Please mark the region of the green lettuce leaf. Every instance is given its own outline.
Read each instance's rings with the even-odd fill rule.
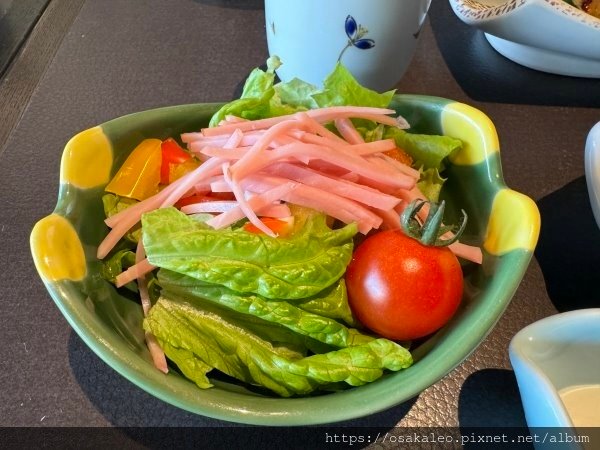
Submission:
[[[412,358],[408,350],[393,342],[385,339],[374,339],[364,344],[297,359],[290,359],[278,353],[271,343],[261,339],[221,315],[202,309],[185,301],[161,297],[144,321],[144,329],[154,334],[161,343],[168,344],[163,347],[167,356],[178,364],[190,369],[199,364],[198,360],[242,381],[263,386],[283,396],[298,394],[307,394],[322,386],[343,382],[353,386],[359,386],[378,379],[386,369],[396,371],[412,365]],[[205,366],[201,365],[200,376],[190,376],[194,380],[200,379],[205,386]],[[176,352],[172,349],[184,349],[188,352]]]
[[[254,68],[246,81],[240,98],[258,98],[262,96],[273,88],[275,77],[275,70],[282,64],[278,57],[272,57],[267,60],[267,72],[263,71],[259,68]]]
[[[299,359],[310,353],[322,353],[332,351],[335,347],[294,332],[278,323],[268,322],[254,315],[237,312],[205,299],[185,295],[180,297],[170,291],[167,298],[184,300],[203,310],[208,311],[226,318],[230,322],[234,323],[260,338],[271,343],[276,352],[282,356],[293,359]],[[362,334],[355,330],[350,328],[349,340],[353,346],[366,341],[371,337]]]
[[[390,103],[395,91],[393,90],[383,93],[376,92],[360,85],[348,69],[346,69],[339,61],[331,74],[327,76],[323,83],[323,91],[311,95],[318,107],[341,106],[351,105],[356,106],[387,108]]]
[[[136,257],[134,252],[128,249],[124,249],[116,252],[109,258],[103,261],[100,271],[101,276],[108,281],[114,284],[116,283],[116,277],[128,268],[135,264]],[[124,286],[133,292],[137,292],[137,285],[135,282],[131,282]]]
[[[241,98],[222,107],[211,119],[209,126],[212,127],[217,126],[228,114],[250,120],[255,120],[270,116],[269,102],[273,94],[273,90],[267,92],[262,96],[258,98]]]
[[[157,339],[159,345],[166,355],[168,355],[169,359],[175,363],[181,371],[185,377],[192,381],[201,388],[206,389],[212,387],[213,385],[209,380],[206,374],[214,368],[207,364],[195,355],[192,351],[182,347],[172,345],[167,341],[161,339]]]
[[[386,126],[382,124],[378,124],[377,126],[373,127],[356,127],[357,130],[361,135],[366,142],[371,142],[381,140],[383,139],[383,136]]]
[[[270,112],[269,103],[275,92],[273,88],[275,77],[275,70],[279,65],[278,59],[270,59],[268,62],[268,68],[266,72],[256,67],[250,74],[245,82],[242,94],[240,98],[226,104],[217,111],[210,120],[209,126],[214,127],[228,115],[233,115],[251,120],[257,119],[270,116]]]
[[[228,103],[224,105],[214,114],[209,123],[210,128],[216,126],[228,115],[232,115],[252,120],[289,114],[302,110],[306,110],[305,106],[288,104],[282,100],[274,88],[275,76],[275,70],[279,67],[281,63],[277,57],[270,57],[267,62],[267,68],[266,72],[257,67],[251,72],[246,81],[240,98]]]
[[[110,217],[134,205],[139,202],[137,200],[119,196],[111,193],[106,193],[102,198],[103,205],[105,214],[106,217]]]
[[[385,129],[384,138],[389,139],[394,139],[397,146],[406,151],[413,159],[415,166],[425,169],[437,169],[440,173],[444,168],[443,161],[454,152],[461,148],[462,144],[460,140],[447,136],[418,134],[408,133],[407,131],[392,127]]]
[[[352,343],[349,329],[340,323],[333,319],[306,311],[283,300],[268,300],[256,294],[242,294],[220,285],[203,283],[191,277],[162,269],[158,273],[158,279],[162,289],[162,295],[168,297],[172,294],[185,298],[189,300],[195,298],[203,299],[241,313],[256,316],[266,321],[279,324],[295,332],[309,337],[315,340],[337,347],[346,347]],[[326,309],[327,297],[321,299],[322,308]],[[313,297],[312,301],[318,302]]]
[[[331,230],[326,224],[326,217],[322,214],[315,215],[289,238],[275,238],[246,232],[242,230],[213,230],[203,223],[195,221],[174,208],[162,208],[143,215],[142,219],[143,241],[148,260],[153,265],[187,275],[207,283],[219,284],[242,293],[252,292],[271,299],[294,299],[310,297],[335,283],[343,274],[352,256],[353,238],[357,231],[356,224],[351,224],[336,230]]]
[[[294,305],[306,311],[326,317],[342,321],[351,326],[358,326],[357,320],[353,316],[348,301],[346,286],[344,279],[342,277],[337,283],[321,292],[315,296],[295,302]]]
[[[441,177],[439,172],[437,168],[432,168],[421,172],[421,175],[417,185],[419,189],[429,200],[434,202],[438,202],[441,189],[446,179]]]
[[[338,63],[333,71],[324,81],[322,90],[311,84],[298,79],[293,79],[284,83],[280,82],[275,85],[275,71],[282,62],[276,57],[271,57],[267,62],[267,71],[255,68],[249,75],[245,83],[241,97],[226,104],[214,114],[210,121],[209,126],[215,126],[228,115],[233,115],[252,120],[290,114],[300,111],[321,107],[350,105],[388,108],[395,91],[380,93],[361,86],[354,77],[342,64]]]
[[[119,196],[111,193],[105,193],[102,197],[104,211],[107,218],[112,216],[138,203],[137,200]],[[139,224],[130,229],[124,236],[127,241],[137,244],[141,236],[141,228]]]
[[[280,82],[274,86],[275,91],[281,102],[290,105],[297,107],[302,107],[308,109],[314,109],[320,107],[313,98],[312,96],[320,91],[316,86],[306,82],[297,78],[294,78],[286,83]]]

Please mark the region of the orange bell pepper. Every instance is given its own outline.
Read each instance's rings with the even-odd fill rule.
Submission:
[[[105,190],[120,196],[131,198],[139,200],[143,200],[157,193],[160,180],[160,172],[162,161],[161,140],[157,139],[145,139],[134,149],[106,187]]]

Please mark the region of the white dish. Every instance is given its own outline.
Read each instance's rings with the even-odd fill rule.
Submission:
[[[591,130],[588,135],[585,148],[585,172],[587,183],[588,191],[590,199],[591,207],[598,225],[600,228],[600,122],[598,122]]]
[[[501,54],[519,64],[541,71],[562,75],[591,78],[600,78],[600,20],[576,8],[561,0],[449,0],[454,12],[462,21],[483,31],[493,48]]]
[[[530,428],[543,427],[563,427],[600,426],[600,402],[595,401],[600,394],[600,308],[591,308],[568,312],[545,318],[526,327],[515,335],[509,346],[509,355],[517,380],[525,412],[525,417]]]

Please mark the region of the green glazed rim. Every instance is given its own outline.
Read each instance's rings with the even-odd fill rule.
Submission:
[[[240,423],[278,426],[324,424],[370,415],[411,399],[453,370],[478,346],[503,314],[526,271],[539,235],[540,219],[537,207],[530,198],[508,188],[503,181],[498,138],[493,124],[485,114],[470,106],[441,98],[413,95],[396,95],[391,106],[409,121],[416,132],[454,136],[464,141],[463,149],[453,156],[447,167],[448,180],[442,192],[449,215],[456,215],[461,208],[467,210],[470,220],[463,240],[467,243],[481,245],[484,251],[483,265],[464,264],[466,295],[458,312],[446,326],[415,349],[413,366],[405,370],[387,374],[371,384],[334,393],[297,398],[282,398],[258,394],[231,382],[213,380],[215,387],[203,390],[173,371],[166,375],[154,368],[144,341],[141,306],[133,300],[125,297],[99,276],[100,264],[95,255],[98,244],[107,233],[101,199],[104,187],[127,156],[142,139],[174,137],[204,127],[221,104],[193,104],[155,109],[124,116],[77,134],[67,144],[62,156],[58,202],[54,212],[39,221],[31,232],[30,245],[36,268],[55,303],[79,336],[106,363],[129,380],[149,393],[184,410],[210,417]]]

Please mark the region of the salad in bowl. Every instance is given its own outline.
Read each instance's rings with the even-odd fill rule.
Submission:
[[[471,107],[442,99],[373,92],[359,85],[341,64],[318,88],[298,80],[275,83],[276,59],[270,59],[267,70],[255,69],[247,80],[241,98],[223,105],[189,105],[146,112],[115,120],[75,135],[63,153],[60,200],[54,213],[37,223],[31,235],[32,252],[38,271],[56,302],[77,332],[110,365],[143,388],[176,405],[209,416],[249,423],[300,424],[336,421],[367,414],[406,400],[443,376],[472,351],[502,315],[527,266],[539,232],[539,214],[532,200],[504,186],[499,169],[497,136],[489,119]],[[365,395],[373,402],[364,408]]]

